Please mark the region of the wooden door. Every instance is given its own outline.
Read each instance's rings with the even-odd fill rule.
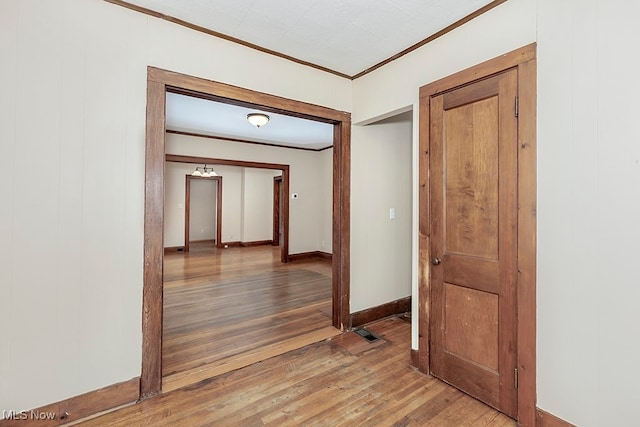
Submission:
[[[505,413],[515,418],[517,414],[516,364],[517,198],[517,120],[516,116],[517,70],[511,70],[430,98],[430,207],[431,213],[430,236],[430,282],[431,288],[430,369],[432,374]]]

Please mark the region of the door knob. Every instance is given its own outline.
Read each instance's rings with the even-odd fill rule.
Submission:
[[[440,265],[442,261],[441,259],[437,257],[434,257],[431,259],[431,263],[435,266]]]

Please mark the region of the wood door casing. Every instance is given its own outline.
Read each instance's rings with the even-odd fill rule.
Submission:
[[[277,176],[273,178],[273,229],[272,246],[278,246],[282,244],[282,218],[280,212],[281,212],[282,194],[282,176]]]
[[[514,108],[517,94],[517,70],[511,70],[430,98],[430,135],[431,147],[430,162],[431,256],[441,259],[441,264],[430,268],[431,293],[430,368],[432,374],[513,417],[517,417],[517,391],[515,383],[516,355],[517,213],[517,121]]]

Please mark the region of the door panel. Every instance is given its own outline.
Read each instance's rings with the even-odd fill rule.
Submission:
[[[517,179],[517,124],[514,109],[517,86],[517,71],[511,70],[487,79],[467,85],[430,99],[430,158],[431,256],[443,261],[430,267],[431,303],[430,368],[433,374],[511,416],[516,417],[517,401],[514,370],[516,366],[516,321]]]

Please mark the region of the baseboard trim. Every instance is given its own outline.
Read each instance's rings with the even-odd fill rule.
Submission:
[[[311,252],[306,252],[293,254],[289,254],[288,259],[290,261],[297,261],[310,259],[319,258],[331,261],[332,259],[332,254],[320,251],[309,251]]]
[[[0,419],[0,427],[25,427],[29,426],[42,427],[57,426],[77,421],[84,418],[124,405],[136,402],[139,398],[140,388],[139,376],[130,380],[112,385],[80,395],[61,401],[27,411],[16,413],[16,419]],[[50,417],[54,419],[37,419],[38,415],[45,418]]]
[[[174,246],[170,247],[165,247],[164,249],[164,253],[181,252],[185,251],[184,250],[184,246]]]
[[[536,408],[536,427],[575,427],[574,425],[562,419],[539,408]]]
[[[418,350],[414,349],[411,349],[410,351],[410,355],[411,365],[417,368],[419,368],[419,355]]]
[[[222,246],[226,248],[227,247],[240,247],[242,246],[242,242],[238,241],[230,241],[228,242],[222,242]]]
[[[261,241],[256,241],[240,242],[240,246],[245,247],[250,247],[268,245],[273,245],[273,240],[259,240]]]
[[[350,316],[350,324],[352,328],[360,326],[370,322],[394,315],[409,312],[411,311],[411,295],[397,300],[374,307],[353,313]]]

